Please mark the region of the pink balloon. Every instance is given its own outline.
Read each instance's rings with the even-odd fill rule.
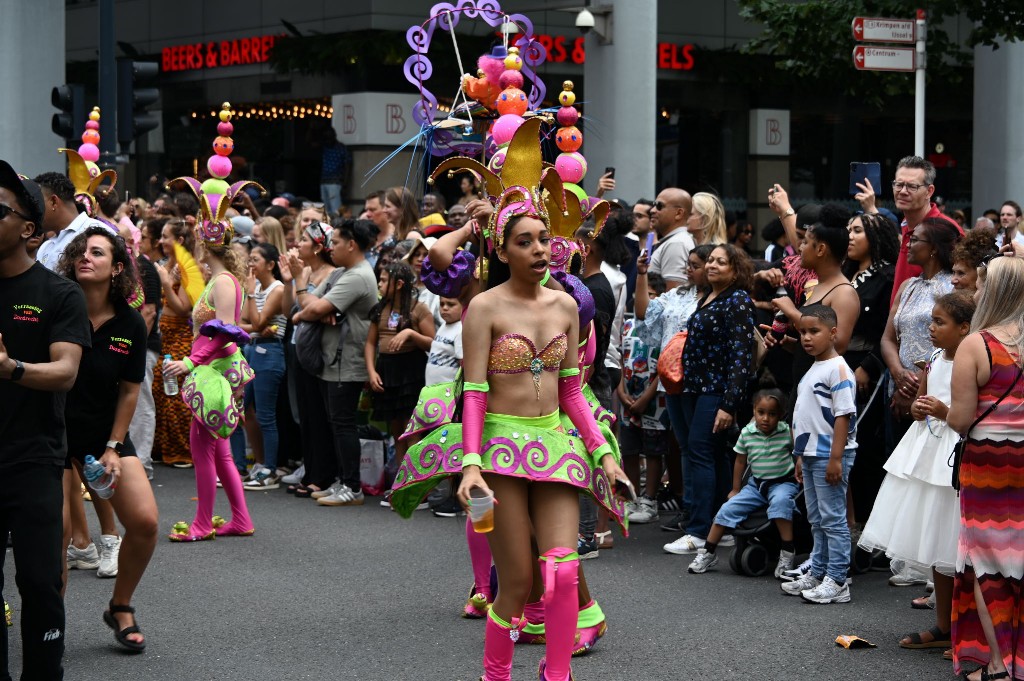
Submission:
[[[563,153],[556,158],[555,166],[556,171],[563,182],[576,184],[580,182],[585,175],[587,170],[587,166],[586,161],[583,155],[577,152]]]
[[[499,117],[493,125],[491,134],[495,142],[500,145],[509,143],[517,129],[525,123],[525,119],[518,115],[514,114],[504,114]]]
[[[95,162],[99,160],[100,155],[100,151],[96,145],[92,143],[84,143],[78,148],[78,152],[84,160]]]
[[[212,176],[220,179],[224,179],[229,176],[232,170],[232,164],[230,158],[223,156],[214,155],[209,158],[207,165],[208,170]]]

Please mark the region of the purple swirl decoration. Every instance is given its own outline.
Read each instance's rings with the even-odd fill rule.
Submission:
[[[441,297],[447,297],[454,298],[459,296],[463,288],[471,281],[473,271],[476,265],[476,258],[470,251],[462,250],[456,252],[451,263],[447,269],[441,272],[434,270],[430,263],[429,258],[424,258],[421,273],[421,279],[428,290]]]
[[[446,2],[434,4],[430,10],[429,19],[421,25],[411,26],[406,32],[406,40],[414,54],[405,61],[404,76],[420,93],[421,101],[412,108],[413,119],[423,127],[432,126],[438,107],[437,96],[428,89],[425,84],[432,74],[433,67],[427,56],[435,30],[453,31],[462,16],[471,19],[480,19],[496,29],[504,22],[505,17],[498,0],[459,0],[456,6]],[[546,86],[534,70],[547,59],[546,49],[534,38],[533,24],[525,15],[517,13],[508,15],[508,19],[516,24],[523,36],[515,44],[520,48],[524,63],[521,71],[525,80],[533,85],[528,101],[532,110],[540,107],[546,95]]]
[[[234,342],[244,344],[249,342],[251,338],[249,334],[239,327],[233,324],[230,324],[218,319],[213,319],[202,324],[200,328],[200,334],[212,339],[218,336],[223,336],[225,342]]]
[[[592,293],[581,280],[574,276],[564,272],[554,271],[552,275],[574,299],[577,303],[580,327],[583,330],[593,319],[596,313],[596,307]]]

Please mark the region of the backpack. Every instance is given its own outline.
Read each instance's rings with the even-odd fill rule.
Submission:
[[[293,336],[297,360],[302,368],[313,376],[320,376],[325,368],[321,342],[325,325],[318,321],[300,321],[295,325]],[[324,292],[324,296],[336,282],[344,270],[340,268],[329,274]],[[343,313],[337,313],[337,325],[343,326],[346,319]],[[343,340],[340,339],[335,359],[332,365],[337,362]]]

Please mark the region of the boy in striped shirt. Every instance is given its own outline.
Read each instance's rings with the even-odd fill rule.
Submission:
[[[703,573],[717,564],[716,548],[722,537],[748,518],[754,512],[767,507],[769,519],[775,522],[783,543],[775,573],[776,578],[793,567],[794,555],[792,518],[799,486],[794,476],[794,463],[790,430],[787,424],[779,420],[785,412],[784,397],[779,389],[760,390],[753,398],[754,418],[741,432],[734,449],[736,456],[733,479],[733,489],[716,516],[705,543],[689,566],[688,571],[694,574]],[[751,474],[745,485],[742,478],[749,463]]]

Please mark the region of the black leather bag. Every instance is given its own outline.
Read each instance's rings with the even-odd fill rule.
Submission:
[[[972,424],[968,429],[960,438],[954,447],[950,456],[948,462],[952,467],[951,484],[953,488],[959,492],[961,488],[960,477],[960,469],[963,455],[971,430],[987,417],[1010,393],[1019,381],[1024,371],[1024,365],[1018,369],[1018,373],[1015,379],[999,399],[987,408]]]

